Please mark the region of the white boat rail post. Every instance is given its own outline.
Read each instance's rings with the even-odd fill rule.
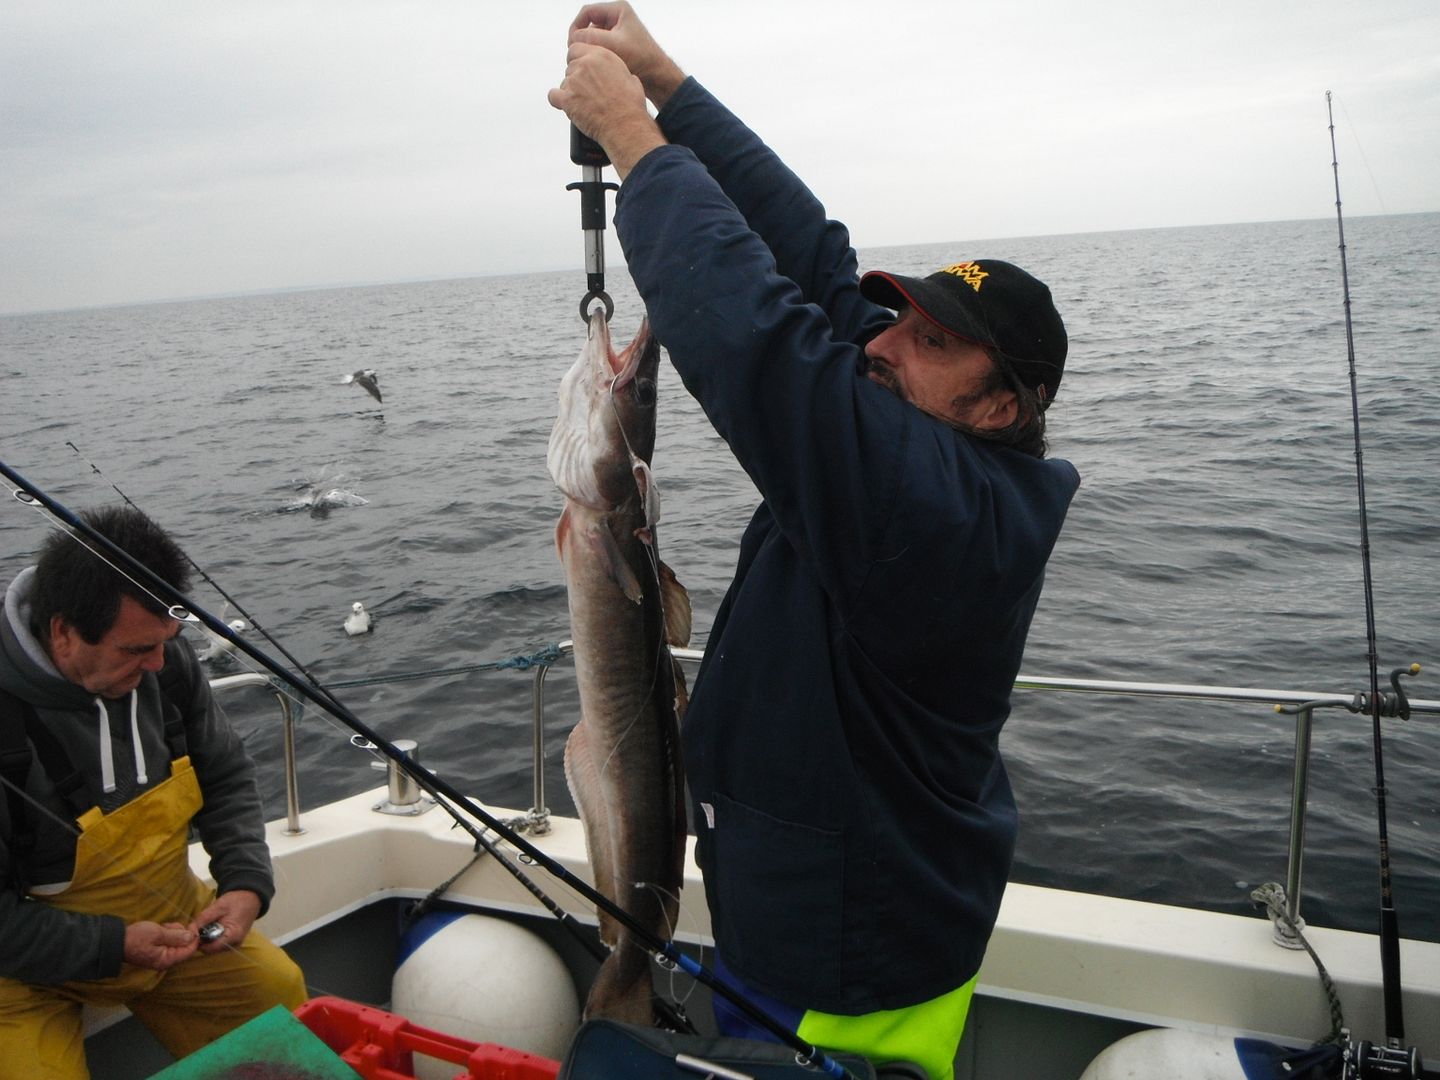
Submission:
[[[299,821],[298,776],[296,764],[294,729],[294,717],[289,696],[269,677],[256,672],[252,672],[210,679],[208,684],[213,692],[246,686],[268,686],[276,696],[282,716],[284,766],[286,790],[287,821],[286,834],[297,835],[304,833]]]

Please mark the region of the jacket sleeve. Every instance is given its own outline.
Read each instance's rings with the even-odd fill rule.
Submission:
[[[118,975],[123,963],[125,923],[116,916],[69,913],[47,904],[29,901],[22,894],[10,847],[12,827],[5,798],[0,797],[0,884],[0,976],[38,985],[51,985],[73,980],[93,980]]]
[[[796,283],[779,272],[768,247],[689,149],[669,144],[647,154],[630,173],[618,197],[616,225],[629,268],[658,336],[687,387],[757,487],[791,545],[814,565],[827,592],[844,611],[856,600],[869,567],[896,542],[916,544],[912,521],[897,521],[893,512],[907,478],[904,462],[922,414],[857,373],[861,349],[837,335],[825,313],[807,300]]]
[[[264,809],[255,778],[255,767],[238,735],[213,707],[208,683],[190,644],[179,637],[166,647],[166,663],[185,665],[184,683],[190,689],[185,707],[187,746],[201,789],[204,805],[193,821],[210,859],[210,870],[220,894],[242,888],[255,892],[261,899],[261,916],[265,913],[274,894],[273,872],[265,836]]]
[[[864,300],[858,290],[858,263],[845,225],[827,218],[823,205],[793,171],[750,129],[692,77],[675,92],[657,118],[667,139],[692,151],[773,255],[779,275],[796,283],[805,302],[816,304],[826,313],[836,339],[864,343],[894,319],[888,311]]]

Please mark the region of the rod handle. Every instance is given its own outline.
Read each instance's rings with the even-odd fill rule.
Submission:
[[[578,127],[572,123],[570,127],[570,156],[573,163],[582,166],[605,166],[611,163],[604,149],[599,143],[582,133]]]

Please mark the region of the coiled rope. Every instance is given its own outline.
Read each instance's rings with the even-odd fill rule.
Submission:
[[[1285,890],[1279,883],[1265,883],[1250,893],[1251,900],[1264,905],[1277,926],[1284,924],[1287,933],[1299,942],[1314,962],[1329,1002],[1332,1027],[1330,1034],[1324,1039],[1318,1041],[1317,1045],[1335,1044],[1340,1045],[1345,1042],[1343,1012],[1335,985],[1319,956],[1304,936],[1301,926],[1297,924],[1287,911]]]

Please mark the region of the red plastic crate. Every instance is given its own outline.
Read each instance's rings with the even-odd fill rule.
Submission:
[[[466,1067],[453,1080],[555,1080],[560,1066],[558,1061],[489,1043],[477,1043],[414,1025],[404,1018],[370,1006],[324,995],[306,1002],[295,1010],[295,1016],[365,1080],[414,1080],[414,1052]]]

